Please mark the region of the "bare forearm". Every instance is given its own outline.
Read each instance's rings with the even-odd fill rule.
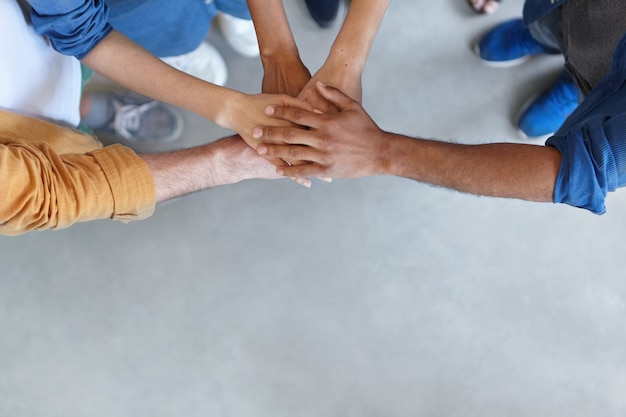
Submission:
[[[284,8],[282,0],[248,0],[247,2],[257,35],[262,60],[273,58],[284,53],[293,54],[298,54],[296,44],[292,34]]]
[[[333,44],[331,50],[328,60],[341,62],[347,70],[359,73],[363,71],[366,61],[383,18],[390,0],[353,0],[350,6],[346,17],[340,31]]]
[[[85,64],[106,77],[121,85],[146,96],[184,108],[205,117],[214,122],[223,126],[227,123],[223,118],[224,103],[233,99],[238,93],[234,91],[205,82],[175,69],[166,64],[132,41],[119,32],[113,31],[99,43],[95,47],[83,60]]]
[[[259,157],[240,137],[231,136],[209,144],[192,148],[157,154],[149,154],[140,156],[147,164],[152,174],[155,186],[157,203],[176,197],[217,186],[233,184],[247,179],[260,178],[268,179],[279,178],[274,172],[274,166],[263,158]]]
[[[553,192],[561,158],[560,152],[551,147],[505,143],[498,143],[479,145],[466,145],[410,138],[393,134],[386,134],[390,144],[388,158],[381,162],[381,170],[384,174],[400,176],[435,185],[477,195],[511,198],[546,202],[553,201]]]
[[[341,178],[352,178],[376,175],[391,175],[403,177],[472,194],[523,199],[537,201],[553,201],[554,188],[561,161],[561,155],[555,148],[530,145],[503,143],[476,145],[466,145],[412,138],[383,131],[374,122],[360,105],[337,89],[317,82],[316,87],[319,93],[340,111],[335,114],[324,114],[294,109],[283,106],[269,108],[268,112],[278,119],[289,121],[311,129],[271,127],[255,128],[252,135],[262,144],[258,147],[258,153],[267,157],[278,158],[288,161],[294,159],[309,161],[309,164],[278,167],[277,172],[291,177],[318,176]]]

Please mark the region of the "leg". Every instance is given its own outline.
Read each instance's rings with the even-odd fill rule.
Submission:
[[[218,26],[229,46],[241,55],[248,57],[258,57],[260,53],[254,25],[251,19],[250,13],[247,4],[246,0],[214,0],[209,5],[213,5],[218,12],[217,17]]]

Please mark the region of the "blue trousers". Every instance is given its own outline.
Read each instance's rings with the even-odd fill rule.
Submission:
[[[184,54],[196,49],[206,36],[210,28],[211,21],[219,11],[243,19],[251,19],[247,5],[245,0],[174,0],[105,0],[110,9],[109,22],[113,27],[157,56],[162,57],[174,56]]]

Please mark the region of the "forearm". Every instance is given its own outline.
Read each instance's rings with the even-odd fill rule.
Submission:
[[[248,0],[247,2],[257,35],[262,60],[275,59],[283,55],[298,55],[298,50],[289,25],[282,1],[283,0]]]
[[[258,154],[273,158],[280,158],[286,161],[293,159],[309,161],[309,164],[278,167],[277,173],[291,177],[322,176],[334,178],[353,178],[377,175],[401,176],[422,182],[477,195],[523,199],[537,201],[553,201],[556,180],[561,166],[561,153],[552,147],[506,143],[475,145],[466,145],[412,138],[383,131],[374,122],[360,105],[337,89],[316,83],[317,91],[340,111],[335,114],[324,114],[294,109],[284,106],[268,108],[268,113],[277,119],[289,121],[308,128],[257,127],[253,132],[253,137],[259,141]]]
[[[363,72],[368,56],[389,3],[389,0],[353,0],[350,5],[348,12],[340,31],[333,44],[327,61],[340,63],[344,69],[354,74],[359,74]]]
[[[181,107],[200,115],[222,126],[227,127],[228,122],[225,118],[223,109],[241,93],[208,83],[177,70],[169,66],[117,31],[113,31],[101,41],[84,57],[83,61],[86,65],[115,82],[121,85],[146,96]]]
[[[479,145],[466,145],[410,138],[393,134],[386,134],[389,144],[388,156],[379,162],[380,172],[384,174],[400,176],[426,183],[477,195],[521,199],[535,201],[552,202],[554,187],[562,155],[554,148],[541,146],[505,143],[499,143]]]
[[[156,191],[156,203],[205,189],[217,186],[233,184],[247,179],[260,178],[269,179],[278,177],[274,172],[274,166],[259,156],[239,137],[233,136],[202,146],[165,153],[140,155],[146,163],[152,174]]]
[[[39,142],[12,142],[0,145],[0,177],[5,181],[0,202],[0,234],[17,235],[31,230],[56,229],[64,228],[78,222],[108,218],[124,221],[143,219],[151,215],[154,209],[154,188],[148,168],[130,149],[117,145],[94,151],[88,154],[70,153],[61,155],[45,142],[47,138],[41,137]]]

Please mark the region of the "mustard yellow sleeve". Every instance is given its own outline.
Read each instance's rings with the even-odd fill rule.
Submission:
[[[77,222],[107,218],[125,221],[146,218],[153,213],[155,205],[155,189],[151,174],[145,162],[130,149],[120,145],[114,145],[83,154],[71,153],[59,155],[48,143],[9,142],[0,144],[0,234],[17,235],[28,231],[67,227]]]

